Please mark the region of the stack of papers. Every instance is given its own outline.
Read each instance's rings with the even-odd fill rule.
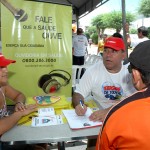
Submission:
[[[42,108],[38,109],[38,116],[43,116],[41,117],[45,116],[48,116],[55,115],[55,111],[53,107],[48,107],[50,108]]]
[[[63,120],[61,115],[55,115],[55,112],[53,107],[48,107],[50,108],[42,108],[38,109],[38,117],[34,117],[32,118],[32,122],[31,126],[36,127],[47,126],[54,125],[63,124]]]
[[[93,113],[91,109],[88,107],[86,112],[84,116],[78,116],[75,111],[75,109],[62,110],[64,115],[66,118],[71,129],[81,129],[94,127],[102,125],[102,122],[98,122],[100,121],[94,122],[89,120],[89,116]]]

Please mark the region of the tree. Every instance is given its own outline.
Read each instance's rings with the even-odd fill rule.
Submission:
[[[114,11],[112,12],[103,14],[99,15],[98,15],[92,19],[91,24],[96,27],[98,35],[99,35],[98,38],[100,38],[100,34],[101,36],[104,32],[106,28],[112,28],[117,30],[115,31],[120,31],[122,28],[122,12],[120,11]],[[133,21],[134,19],[134,15],[128,12],[126,14],[126,21],[129,23]],[[93,37],[95,38],[96,36],[94,35]]]
[[[88,31],[91,36],[92,33],[96,33],[97,31],[96,27],[95,26],[91,26],[87,28]]]
[[[95,26],[97,30],[98,34],[103,34],[104,31],[107,27],[108,26],[106,21],[104,21],[106,16],[104,14],[100,14],[102,15],[99,15],[93,18],[91,23],[93,27],[94,26]]]
[[[87,38],[88,41],[90,39],[90,35],[89,32],[84,32],[84,34]]]
[[[120,31],[122,28],[122,12],[120,11],[114,11],[110,13],[108,13],[106,18],[108,19],[104,21],[107,21],[108,23],[108,28],[112,28],[117,30],[115,31]],[[134,15],[128,12],[126,14],[126,22],[130,23],[131,22],[134,20]]]
[[[96,44],[98,44],[98,34],[97,33],[93,33],[91,36],[92,42]]]
[[[150,0],[141,0],[140,5],[138,9],[138,13],[141,14],[142,14],[146,17],[149,17],[150,15]]]
[[[91,38],[93,43],[97,44],[98,42],[98,37],[97,30],[95,26],[90,26],[92,27],[88,27],[87,32],[85,32],[85,36],[86,35],[88,39]]]
[[[117,30],[115,31],[121,30],[122,28],[122,12],[120,11],[114,11],[112,12],[99,15],[92,19],[92,25],[96,27],[99,34],[103,34],[104,30],[107,28],[112,28]],[[129,23],[133,21],[134,19],[134,15],[128,12],[126,14],[126,21]]]
[[[130,34],[137,34],[137,29],[130,29]]]

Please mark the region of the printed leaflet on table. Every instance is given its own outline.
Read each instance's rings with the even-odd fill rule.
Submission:
[[[32,118],[32,122],[31,126],[36,127],[43,126],[47,126],[54,125],[63,124],[62,116],[60,115],[55,115],[55,112],[53,107],[48,107],[50,108],[42,108],[38,109],[38,117],[34,117]]]

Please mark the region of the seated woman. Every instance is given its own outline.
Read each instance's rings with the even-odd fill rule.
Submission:
[[[6,59],[0,52],[0,135],[4,134],[7,131],[17,124],[20,118],[31,113],[37,110],[37,106],[35,105],[25,105],[25,101],[26,99],[23,93],[22,93],[11,86],[9,85],[8,80],[8,73],[7,66],[12,63],[13,63],[17,62],[14,60]],[[10,115],[8,114],[6,102],[6,98],[8,98],[12,100],[15,104],[15,112]],[[29,147],[33,147],[30,149],[35,150],[44,150],[46,147],[43,148],[43,144],[42,147],[38,145],[32,145]],[[23,149],[28,146],[26,145],[27,146],[22,146],[22,148],[19,147],[19,149]],[[8,148],[9,150],[14,148],[15,147],[11,146]],[[27,149],[29,150],[29,148],[25,149],[27,150]],[[6,148],[4,149],[6,150]],[[45,144],[44,145],[45,147]]]

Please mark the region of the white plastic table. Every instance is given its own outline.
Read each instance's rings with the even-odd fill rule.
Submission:
[[[44,127],[40,127],[22,126],[16,126],[14,127],[10,130],[2,135],[1,138],[2,145],[5,144],[13,145],[14,144],[27,144],[42,143],[46,143],[57,142],[58,144],[58,149],[60,150],[64,150],[65,148],[64,142],[66,141],[75,140],[89,139],[96,138],[100,130],[100,127],[88,128],[87,129],[75,130],[70,129],[69,125],[67,124],[63,124],[61,125],[57,125]]]

